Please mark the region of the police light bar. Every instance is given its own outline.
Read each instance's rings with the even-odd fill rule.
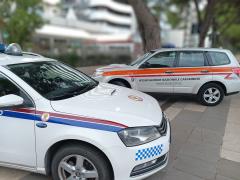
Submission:
[[[5,53],[6,47],[6,45],[1,43],[0,44],[0,53]]]
[[[22,56],[23,55],[22,50],[19,44],[15,43],[13,43],[9,45],[8,44],[7,48],[6,48],[4,53],[9,55],[18,56]]]

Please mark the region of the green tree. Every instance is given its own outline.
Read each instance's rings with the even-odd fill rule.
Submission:
[[[190,3],[194,3],[195,9],[197,14],[197,18],[199,29],[199,47],[203,47],[204,45],[205,38],[206,38],[213,22],[215,15],[216,8],[219,3],[220,0],[219,1],[215,0],[171,0],[171,2],[179,7],[179,8],[188,7]],[[200,5],[203,4],[206,2],[206,5],[205,5],[203,10],[200,9]]]
[[[224,38],[224,42],[229,34],[229,38],[230,36],[229,30],[230,31],[234,31],[230,29],[234,29],[237,27],[232,28],[230,27],[239,21],[240,11],[239,12],[240,4],[240,0],[227,0],[229,1],[223,0],[170,0],[171,3],[177,6],[180,11],[186,7],[188,7],[190,3],[193,3],[195,7],[197,15],[197,20],[199,27],[199,46],[202,47],[204,46],[204,41],[207,36],[210,29],[211,28],[212,29],[212,33],[210,37],[212,41],[212,46],[215,47],[223,44],[220,43]],[[176,23],[174,24],[179,23],[178,18],[174,19],[174,17],[172,17],[173,22],[171,20],[170,23]],[[205,1],[205,5],[203,9],[199,8],[204,4]],[[175,15],[173,14],[169,14],[173,16]],[[220,38],[220,42],[219,42],[219,38]]]
[[[28,42],[30,41],[33,33],[34,33],[35,29],[40,27],[42,25],[43,21],[40,15],[41,9],[41,0],[7,0],[2,0],[6,2],[4,4],[4,2],[0,4],[1,15],[2,14],[4,14],[3,18],[4,26],[4,31],[8,34],[7,39],[7,43],[16,42],[23,46]],[[6,6],[10,7],[6,11]]]
[[[231,0],[227,1],[222,0],[221,5],[218,9],[216,16],[217,36],[217,45],[227,47],[225,48],[230,48],[236,51],[240,52],[240,18],[239,20],[240,12],[239,10],[240,6],[240,1]]]

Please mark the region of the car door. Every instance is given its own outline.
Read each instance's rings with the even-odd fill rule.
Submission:
[[[160,52],[154,55],[144,62],[139,67],[138,73],[135,77],[138,90],[146,92],[155,92],[168,93],[172,93],[173,91],[173,86],[172,75],[175,64],[176,56],[176,52],[174,51],[166,51],[164,52]]]
[[[212,80],[212,75],[211,68],[208,64],[207,56],[206,55],[204,51],[179,51],[178,54],[177,62],[177,66],[174,70],[174,74],[176,78],[175,80],[174,87],[174,93],[185,93],[190,94],[196,92],[196,88],[197,89],[204,83]]]
[[[12,166],[22,166],[30,168],[36,167],[35,141],[34,123],[35,113],[34,105],[28,95],[15,84],[14,82],[4,75],[0,73],[0,97],[12,94],[20,96],[25,100],[22,106],[16,107],[0,107],[0,164],[4,164]]]

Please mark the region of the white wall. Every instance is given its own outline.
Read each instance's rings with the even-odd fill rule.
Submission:
[[[168,29],[170,30],[162,30],[162,44],[172,44],[176,46],[177,47],[183,47],[184,45],[184,30],[179,30],[175,29],[177,30],[172,29],[174,30]]]

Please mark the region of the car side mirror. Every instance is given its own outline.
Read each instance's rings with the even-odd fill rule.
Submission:
[[[24,103],[24,99],[22,97],[12,94],[8,95],[7,95],[0,97],[0,108],[2,108],[16,106],[22,105]]]
[[[148,62],[144,62],[140,67],[142,69],[146,68],[150,68],[150,64]]]

